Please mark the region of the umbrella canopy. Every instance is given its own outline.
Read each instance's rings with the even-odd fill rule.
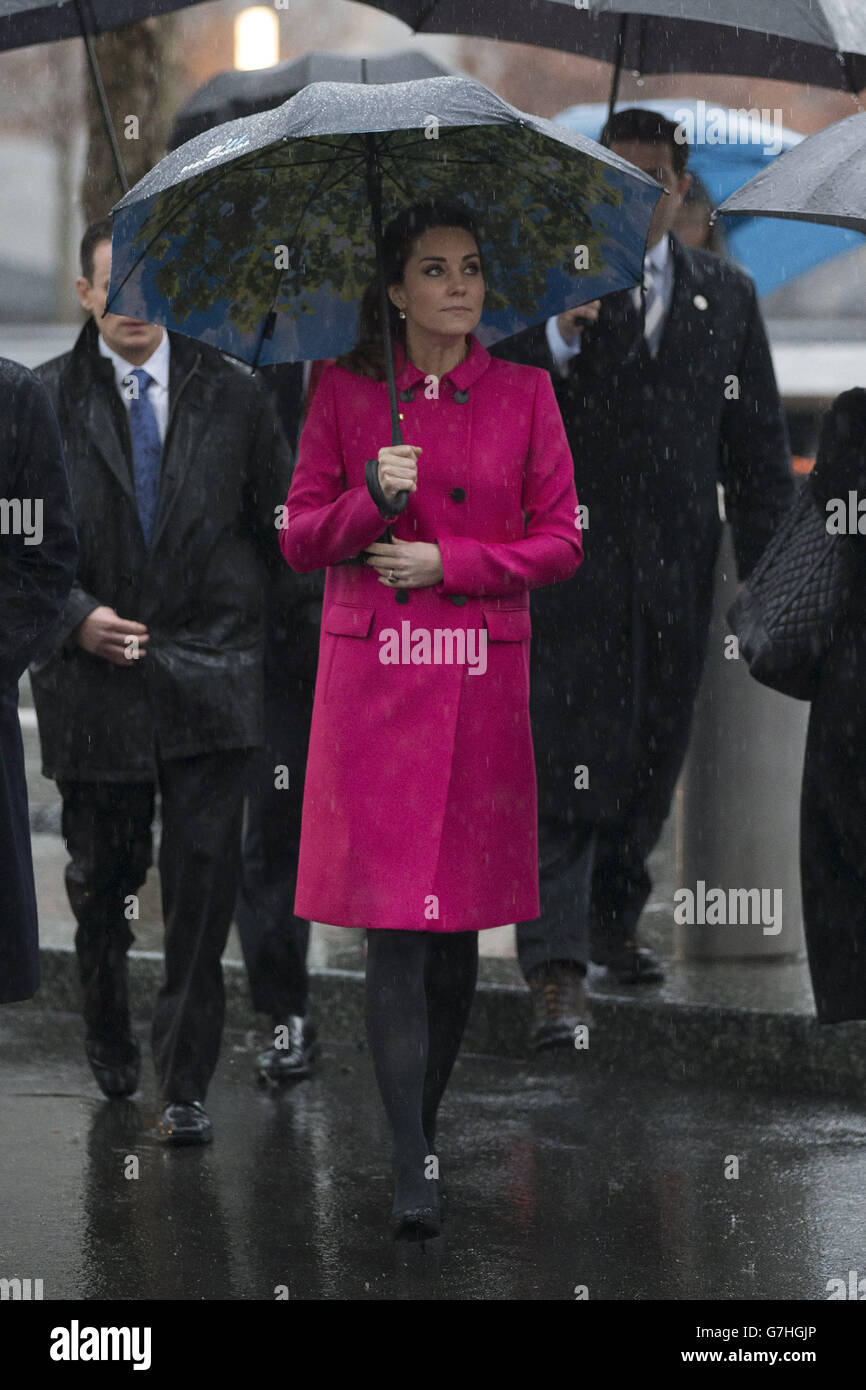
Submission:
[[[683,99],[665,99],[637,103],[682,125],[690,147],[688,169],[704,183],[712,206],[717,206],[762,170],[769,171],[779,153],[801,145],[802,135],[761,121],[759,112],[734,111],[706,101]],[[861,244],[856,233],[836,228],[817,228],[794,223],[784,227],[770,226],[759,218],[740,219],[726,227],[728,251],[754,280],[759,295],[766,295],[834,256],[848,252]],[[554,120],[593,139],[599,137],[607,115],[606,103],[574,105],[559,113]]]
[[[488,289],[480,340],[490,343],[554,313],[638,282],[652,214],[661,186],[592,141],[520,111],[469,78],[447,77],[391,85],[312,84],[280,108],[218,127],[168,155],[116,207],[108,307],[115,312],[163,324],[255,364],[322,358],[348,351],[357,338],[359,301],[377,269],[376,239],[383,225],[404,208],[426,199],[458,196],[479,222]]]
[[[807,83],[857,92],[866,86],[866,5],[860,0],[587,0],[578,4],[575,0],[365,0],[399,18],[417,32],[475,35],[557,48],[616,63],[641,74],[690,72],[736,74]]]
[[[203,0],[0,0],[0,50],[4,50],[63,39],[80,38],[83,32],[95,35],[188,7]]]
[[[866,233],[866,113],[860,113],[833,124],[809,137],[752,179],[724,202],[719,210],[722,214],[798,219],[847,228]]]
[[[129,187],[92,40],[101,33],[190,6],[201,0],[0,0],[0,51],[69,38],[83,38],[91,76],[95,87],[121,190],[126,192]]]
[[[390,83],[457,74],[416,49],[406,49],[393,54],[365,56],[313,50],[298,59],[281,63],[266,69],[225,71],[218,74],[196,91],[176,115],[168,148],[172,150],[214,126],[282,104],[312,82]]]

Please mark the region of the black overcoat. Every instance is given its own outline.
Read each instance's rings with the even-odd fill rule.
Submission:
[[[45,390],[33,373],[16,363],[0,358],[0,646],[0,1003],[31,998],[39,984],[37,919],[23,750],[18,714],[18,682],[38,644],[64,607],[75,573],[76,546],[72,507],[59,430]]]
[[[853,594],[823,662],[808,726],[801,810],[801,871],[805,933],[818,1020],[823,1023],[866,1018],[866,535],[853,530],[838,540],[851,548],[854,568]],[[858,388],[838,397],[823,423],[817,460],[810,484],[818,506],[826,516],[826,502],[837,497],[866,533],[866,391]],[[856,492],[853,509],[848,493]]]
[[[756,561],[793,496],[787,436],[767,341],[751,280],[714,253],[686,248],[671,238],[675,272],[673,296],[656,359],[647,351],[639,317],[628,291],[603,298],[598,323],[583,330],[582,347],[565,379],[556,374],[542,324],[493,347],[494,354],[550,369],[573,455],[579,503],[587,508],[584,564],[572,581],[532,594],[532,719],[539,775],[540,810],[560,816],[565,805],[590,822],[617,818],[635,795],[653,795],[652,777],[670,784],[655,789],[662,805],[670,796],[686,746],[689,722],[705,654],[714,569],[721,532],[717,484],[723,487],[741,578]],[[588,768],[589,786],[574,789],[576,766]]]
[[[265,386],[212,349],[170,333],[169,421],[164,445],[158,505],[150,551],[145,547],[135,496],[128,422],[110,361],[98,354],[96,325],[90,319],[72,351],[39,368],[57,411],[65,446],[79,536],[79,559],[75,585],[57,628],[53,652],[31,669],[46,777],[124,782],[156,780],[156,745],[162,758],[173,759],[262,743],[262,665],[264,600],[273,578],[285,568],[279,550],[279,509],[285,504],[292,459]],[[148,627],[150,638],[144,657],[123,668],[84,651],[69,636],[90,611],[103,603]]]

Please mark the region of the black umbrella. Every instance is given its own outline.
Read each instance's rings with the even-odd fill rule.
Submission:
[[[866,113],[859,113],[831,125],[802,141],[745,184],[723,203],[719,211],[731,215],[755,215],[798,219],[840,226],[866,233]]]
[[[202,0],[0,0],[0,51],[71,38],[83,38],[90,70],[100,105],[120,186],[125,193],[129,187],[100,72],[92,45],[92,38],[102,33],[191,6]]]
[[[168,146],[171,150],[218,124],[259,112],[283,103],[314,81],[389,83],[452,75],[453,71],[417,49],[407,49],[393,54],[368,56],[312,51],[297,59],[281,63],[266,69],[225,71],[218,74],[197,90],[176,116]]]
[[[416,32],[464,34],[556,48],[615,63],[610,110],[615,103],[622,67],[644,74],[683,72],[738,75],[807,83],[857,93],[866,86],[866,0],[588,0],[579,4],[574,0],[364,0],[402,20]]]

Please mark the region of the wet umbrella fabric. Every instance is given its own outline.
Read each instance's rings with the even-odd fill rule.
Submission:
[[[108,307],[115,312],[157,322],[257,364],[330,357],[348,351],[356,340],[361,296],[376,272],[375,228],[420,199],[455,197],[478,217],[487,282],[486,315],[476,334],[485,345],[552,314],[638,282],[659,184],[589,140],[522,112],[468,78],[450,77],[388,85],[312,84],[280,108],[219,127],[166,156],[116,207]],[[381,197],[380,218],[370,203]]]
[[[203,0],[0,0],[0,51],[68,38],[81,38],[83,21],[89,34],[95,35],[198,4]]]
[[[417,32],[474,35],[555,48],[607,61],[640,74],[683,72],[714,73],[773,78],[857,92],[866,86],[866,7],[861,0],[586,0],[585,6],[572,0],[365,0],[374,7],[398,17]]]
[[[831,125],[809,137],[752,179],[725,201],[719,210],[723,214],[797,219],[843,227],[866,233],[866,113],[859,113]]]
[[[382,83],[416,80],[456,74],[418,49],[407,49],[393,54],[364,56],[313,50],[298,59],[251,71],[233,69],[219,73],[198,89],[176,115],[168,148],[172,150],[215,125],[254,114],[285,102],[312,82],[328,81]]]
[[[120,188],[125,193],[129,187],[92,40],[101,33],[191,6],[202,0],[0,0],[0,51],[69,38],[79,38],[85,42],[88,63],[102,114]]]

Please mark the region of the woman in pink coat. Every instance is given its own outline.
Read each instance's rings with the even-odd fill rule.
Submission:
[[[303,918],[368,930],[366,1020],[375,1073],[393,1134],[394,1235],[417,1240],[439,1232],[438,1161],[433,1150],[436,1116],[470,1009],[477,972],[477,931],[539,916],[535,774],[528,709],[529,589],[572,577],[582,558],[572,460],[548,373],[492,358],[473,335],[482,313],[485,289],[478,239],[464,207],[427,204],[403,212],[385,231],[385,257],[404,445],[393,447],[376,286],[364,295],[359,342],[350,354],[324,370],[301,437],[280,543],[285,559],[299,573],[327,566],[318,670],[308,758],[295,912]],[[404,511],[394,505],[402,489],[411,495]],[[393,544],[379,540],[390,521]]]

